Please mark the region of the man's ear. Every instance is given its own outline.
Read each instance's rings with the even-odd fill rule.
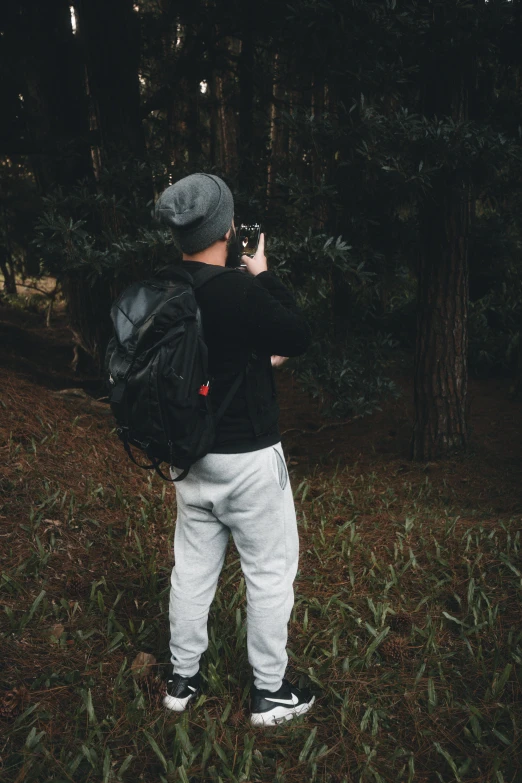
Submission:
[[[232,232],[235,231],[235,225],[233,220],[231,227],[222,238],[221,242],[222,241],[226,241],[227,242],[231,239],[232,235]]]

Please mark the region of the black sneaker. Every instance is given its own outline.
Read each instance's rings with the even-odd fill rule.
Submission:
[[[272,692],[251,686],[251,723],[257,726],[274,725],[291,719],[307,712],[313,705],[315,698],[308,689],[300,689],[283,679],[283,684],[278,691]]]
[[[198,696],[200,691],[200,675],[199,670],[194,676],[187,678],[173,672],[171,666],[166,685],[166,694],[163,699],[163,705],[169,709],[178,712],[183,712],[192,700]]]

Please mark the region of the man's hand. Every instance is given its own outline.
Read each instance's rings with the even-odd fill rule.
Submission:
[[[280,367],[287,361],[289,357],[285,357],[276,355],[272,355],[271,358],[271,363],[272,367],[276,368]]]
[[[254,276],[258,275],[262,272],[267,271],[267,261],[264,250],[265,242],[265,238],[264,233],[261,233],[257,250],[254,256],[252,257],[245,255],[241,257],[242,262],[246,267],[247,271]]]

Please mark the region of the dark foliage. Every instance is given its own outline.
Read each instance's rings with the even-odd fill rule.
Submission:
[[[469,219],[457,223],[452,265],[470,280],[469,359],[471,372],[513,371],[519,336],[518,312],[522,101],[520,97],[521,64],[517,40],[522,27],[519,2],[352,2],[300,0],[290,3],[268,2],[246,14],[244,3],[220,0],[181,2],[74,3],[74,31],[67,4],[53,0],[51,13],[42,15],[32,0],[17,0],[0,18],[1,29],[17,42],[28,33],[34,49],[6,47],[0,57],[8,131],[3,136],[2,188],[10,188],[16,166],[16,189],[27,192],[26,204],[9,197],[24,217],[25,236],[4,211],[2,254],[6,289],[14,273],[49,273],[62,281],[76,338],[87,352],[100,359],[109,331],[108,304],[123,284],[148,272],[174,251],[150,218],[153,199],[167,183],[201,168],[218,173],[235,188],[238,220],[261,219],[267,231],[271,257],[306,305],[314,327],[315,345],[308,359],[294,366],[306,386],[324,401],[325,409],[343,416],[369,411],[392,389],[390,360],[399,348],[410,353],[426,341],[425,324],[416,335],[417,284],[423,284],[429,232],[440,232],[436,222],[451,193],[462,192],[470,207]],[[467,315],[464,307],[461,351],[467,352]],[[34,208],[42,195],[45,202],[36,222]],[[72,66],[65,76],[65,52]]]

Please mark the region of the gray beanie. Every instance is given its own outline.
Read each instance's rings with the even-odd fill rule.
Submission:
[[[232,193],[224,181],[214,175],[198,173],[187,176],[165,190],[156,202],[155,211],[156,217],[171,228],[182,251],[188,254],[193,254],[205,249],[224,236],[232,225],[234,213],[234,205]]]

